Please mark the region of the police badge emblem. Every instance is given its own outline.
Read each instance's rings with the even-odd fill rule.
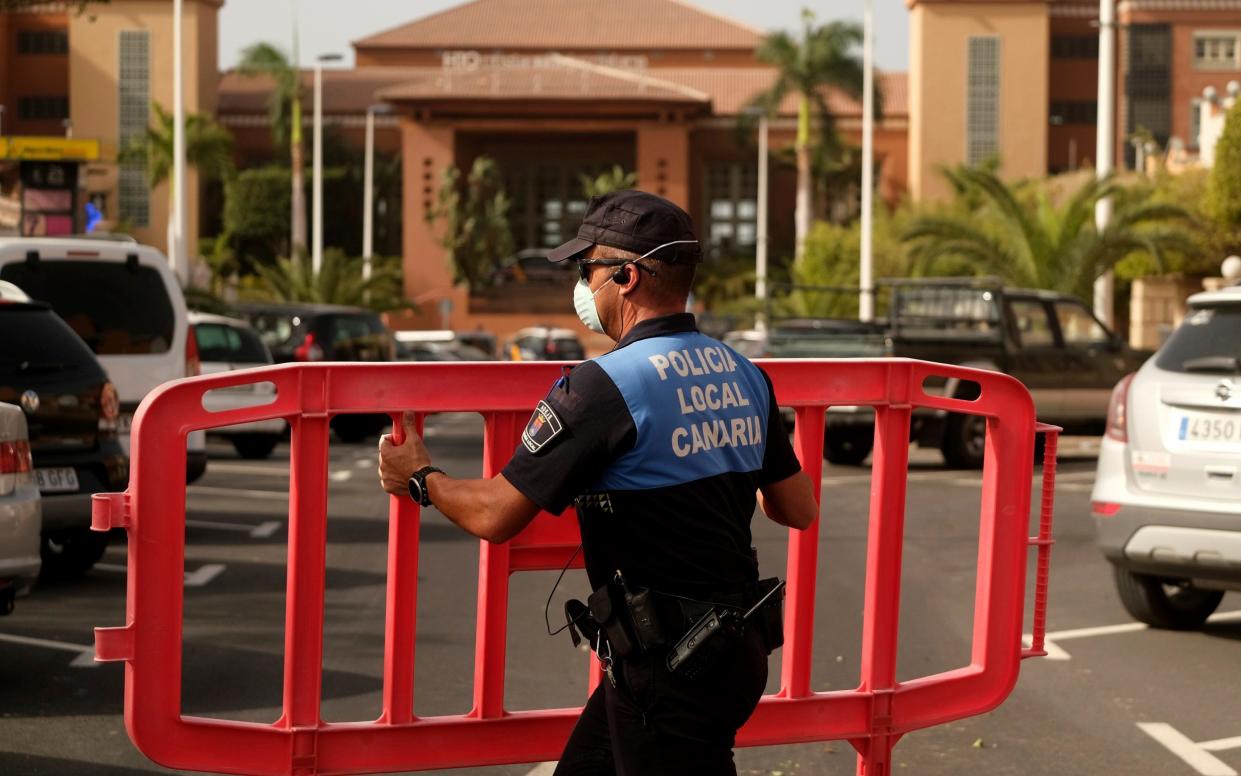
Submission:
[[[522,442],[530,452],[536,454],[561,433],[564,427],[560,419],[548,404],[544,401],[540,401],[522,435]]]

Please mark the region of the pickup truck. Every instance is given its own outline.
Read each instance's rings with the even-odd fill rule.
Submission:
[[[766,329],[731,331],[723,340],[749,358],[905,357],[1003,372],[1018,378],[1030,389],[1040,420],[1062,426],[1067,434],[1102,434],[1111,390],[1122,377],[1136,370],[1150,354],[1131,350],[1124,341],[1102,324],[1078,298],[1050,291],[1010,288],[995,279],[893,279],[882,282],[879,308],[887,313],[873,322],[839,319],[792,319],[772,322]],[[955,468],[980,468],[984,458],[985,420],[979,417],[930,410],[915,412],[911,432],[913,442],[940,449],[947,464]],[[824,456],[830,463],[861,465],[873,448],[873,411],[866,407],[830,407],[828,414]],[[948,380],[941,386],[928,386],[947,395],[968,400],[974,384]]]

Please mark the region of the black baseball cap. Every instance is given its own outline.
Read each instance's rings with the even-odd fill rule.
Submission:
[[[553,262],[580,259],[583,253],[595,244],[613,247],[643,255],[651,253],[651,258],[670,263],[698,263],[701,259],[701,251],[690,216],[673,202],[645,191],[625,189],[591,198],[576,237],[551,251],[547,258]]]

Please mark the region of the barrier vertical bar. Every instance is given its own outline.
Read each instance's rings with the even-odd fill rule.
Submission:
[[[892,732],[892,703],[896,677],[902,549],[903,542],[911,410],[909,399],[908,370],[889,371],[889,405],[876,408],[875,446],[873,455],[861,661],[861,690],[871,692],[871,736],[859,749],[857,776],[889,776],[891,752],[895,742]]]
[[[390,496],[385,635],[383,706],[381,720],[391,725],[412,722],[415,657],[415,640],[419,555],[420,507],[408,498]],[[398,443],[403,442],[404,436],[401,414],[394,417],[393,440]],[[418,413],[415,423],[417,433],[423,434],[425,415]]]
[[[292,774],[313,773],[315,768],[315,739],[320,716],[325,574],[329,425],[327,406],[327,372],[308,372],[301,375],[302,415],[292,419],[291,437],[289,519],[289,554],[287,585],[283,714],[279,724],[294,732],[290,738]]]
[[[484,719],[504,716],[504,685],[507,644],[507,619],[510,567],[510,543],[496,544],[484,541],[480,543],[477,622],[475,647],[476,667],[472,715]],[[511,456],[516,444],[523,417],[515,412],[496,412],[485,415],[483,478],[497,475]]]
[[[788,597],[785,608],[785,638],[781,666],[781,697],[800,698],[811,695],[811,666],[813,647],[813,619],[816,583],[819,525],[818,519],[804,531],[792,532],[789,544],[786,576],[788,584]],[[821,406],[797,407],[794,440],[795,451],[807,476],[811,479],[816,498],[821,501],[822,461],[826,407]]]

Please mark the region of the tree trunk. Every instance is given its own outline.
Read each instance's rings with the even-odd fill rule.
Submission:
[[[295,259],[307,250],[307,230],[304,173],[304,153],[302,139],[302,117],[300,97],[296,96],[292,99],[290,143],[291,183],[291,222],[290,257]]]
[[[797,184],[795,214],[795,261],[800,261],[804,254],[806,239],[810,230],[812,203],[812,186],[810,140],[810,100],[803,95],[799,102],[798,129],[795,146],[797,174]]]

